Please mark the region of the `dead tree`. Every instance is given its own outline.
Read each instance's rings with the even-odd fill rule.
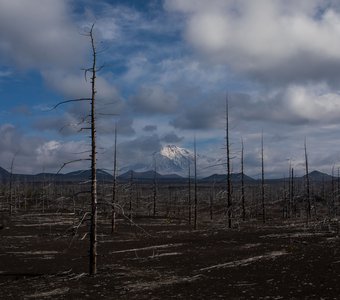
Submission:
[[[335,166],[333,164],[332,169],[332,173],[331,171],[332,176],[331,181],[331,195],[329,200],[328,201],[328,207],[329,211],[328,212],[330,217],[334,215],[335,201],[335,183],[334,170]]]
[[[133,176],[134,172],[132,169],[130,175],[130,179],[129,196],[129,217],[128,217],[130,221],[131,225],[132,223],[132,206],[133,196],[133,192],[134,182],[133,184],[134,179]]]
[[[230,156],[230,152],[229,131],[229,104],[228,95],[227,93],[226,100],[226,144],[227,164],[227,208],[228,224],[228,228],[232,228],[232,202],[231,183],[231,175]]]
[[[337,196],[336,196],[337,198],[340,190],[340,167],[338,167],[337,174]]]
[[[262,220],[264,224],[266,221],[265,201],[265,188],[264,169],[264,146],[263,137],[263,133],[262,131],[261,138],[261,192],[262,210]]]
[[[294,169],[292,166],[290,172],[291,173],[290,178],[290,198],[289,196],[290,202],[290,215],[291,217],[294,211],[294,216],[296,216],[296,207],[294,197]]]
[[[191,224],[191,211],[192,207],[191,200],[191,165],[190,158],[188,158],[188,222],[190,226]]]
[[[10,174],[9,191],[9,201],[10,211],[10,215],[12,215],[14,206],[13,199],[13,173],[14,163],[16,156],[16,154],[15,153],[11,161]]]
[[[116,198],[117,175],[117,124],[115,125],[114,138],[114,152],[113,171],[113,183],[112,194],[111,213],[111,233],[113,233],[116,229],[116,212],[115,208]]]
[[[94,24],[93,24],[90,30],[89,35],[91,41],[92,55],[92,67],[88,71],[92,73],[91,82],[91,111],[90,115],[91,119],[91,212],[90,235],[90,249],[89,268],[89,272],[91,276],[97,273],[97,183],[96,164],[97,160],[96,143],[96,118],[95,113],[96,87],[96,77],[97,67],[96,65],[97,55],[93,32]]]
[[[68,164],[80,161],[89,160],[91,161],[91,195],[90,232],[89,266],[89,274],[94,276],[97,272],[97,202],[97,179],[96,164],[97,160],[96,137],[96,112],[95,108],[96,100],[96,76],[97,72],[100,68],[97,69],[97,53],[93,30],[95,25],[93,23],[89,31],[89,32],[84,35],[90,38],[92,57],[92,66],[84,70],[85,72],[85,80],[88,72],[92,74],[91,79],[91,98],[85,98],[73,99],[60,102],[51,109],[52,110],[63,104],[77,102],[90,101],[90,127],[82,128],[80,129],[90,130],[91,134],[90,133],[91,142],[90,159],[78,159],[64,163],[62,167],[58,170],[57,174]]]
[[[155,155],[153,157],[154,164],[154,168],[153,185],[153,217],[156,217],[156,213],[157,195],[157,167]]]
[[[242,138],[241,141],[241,195],[242,213],[242,219],[244,222],[246,218],[245,201],[245,193],[244,176],[244,143]]]
[[[196,136],[194,139],[194,228],[196,231],[198,227],[197,222],[197,211],[198,207],[197,190],[197,158],[196,141]]]
[[[306,210],[307,224],[310,219],[311,217],[311,209],[310,190],[310,184],[308,166],[308,161],[307,148],[306,139],[305,137],[304,145],[305,163],[305,167],[306,175],[305,173],[306,185]]]
[[[210,217],[210,221],[214,220],[213,219],[213,207],[214,203],[215,191],[215,180],[214,183],[213,183],[209,197],[209,205]]]

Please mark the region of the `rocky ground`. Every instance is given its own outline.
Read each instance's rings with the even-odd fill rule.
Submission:
[[[109,220],[100,222],[98,236],[98,275],[88,276],[88,246],[87,226],[78,226],[73,214],[33,213],[13,216],[11,221],[0,231],[0,299],[216,299],[339,299],[340,291],[340,241],[338,228],[321,221],[311,223],[308,227],[302,222],[292,221],[279,225],[270,222],[264,226],[256,222],[242,224],[236,229],[228,230],[222,225],[209,226],[201,225],[198,231],[192,231],[184,221],[163,219],[141,218],[134,220],[138,226],[130,225],[125,221],[119,220],[117,233],[110,235]]]

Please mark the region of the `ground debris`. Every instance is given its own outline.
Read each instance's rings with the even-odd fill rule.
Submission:
[[[198,271],[209,271],[213,269],[227,268],[243,266],[246,266],[252,263],[256,262],[260,260],[271,259],[276,258],[276,257],[288,254],[286,251],[282,250],[283,251],[274,251],[266,254],[248,258],[240,260],[233,261],[225,263],[215,265],[203,268],[202,268]]]
[[[56,296],[68,293],[70,289],[67,287],[63,287],[65,288],[57,288],[53,290],[41,292],[37,292],[33,294],[24,296],[24,298],[38,298]]]

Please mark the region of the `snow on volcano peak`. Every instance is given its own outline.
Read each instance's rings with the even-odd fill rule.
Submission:
[[[193,159],[194,154],[188,150],[174,145],[168,145],[164,147],[163,147],[159,153],[163,156],[164,156],[170,159],[177,159],[181,157],[185,157],[187,159]]]

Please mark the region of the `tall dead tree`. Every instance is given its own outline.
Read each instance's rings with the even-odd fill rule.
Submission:
[[[114,136],[114,152],[113,171],[113,181],[112,194],[111,213],[111,233],[113,233],[116,229],[116,212],[115,208],[116,198],[117,175],[117,124],[115,125]]]
[[[337,198],[340,190],[340,167],[338,167],[337,174],[337,191],[336,196]]]
[[[92,55],[92,67],[88,71],[92,73],[91,80],[91,111],[90,115],[91,121],[91,212],[90,235],[90,249],[89,268],[89,272],[91,276],[97,273],[97,179],[96,164],[97,160],[96,143],[96,116],[95,112],[96,88],[96,77],[97,67],[96,65],[97,55],[94,37],[93,31],[94,23],[90,29],[89,36],[91,41]]]
[[[335,183],[334,170],[335,166],[333,164],[332,169],[332,173],[331,171],[332,176],[331,183],[331,196],[328,202],[329,202],[328,204],[329,212],[329,216],[332,216],[334,214],[335,196]]]
[[[194,139],[194,228],[196,231],[198,227],[197,214],[198,205],[197,192],[197,158],[196,141],[196,136]]]
[[[263,133],[262,131],[261,138],[261,193],[262,211],[262,220],[264,224],[266,221],[265,201],[265,188],[264,169],[264,144],[263,137]]]
[[[191,183],[190,160],[190,156],[188,159],[188,222],[190,226],[191,224]]]
[[[311,209],[310,190],[310,184],[308,167],[308,163],[307,146],[306,139],[305,137],[304,145],[305,163],[305,167],[306,175],[305,173],[306,185],[306,210],[307,224],[310,219],[311,217]]]
[[[246,218],[245,201],[245,193],[244,176],[244,143],[242,138],[241,141],[241,195],[242,213],[242,219],[244,222]]]
[[[130,226],[132,223],[132,206],[133,196],[133,192],[134,182],[133,184],[134,178],[134,172],[132,169],[130,175],[130,179],[129,196],[129,214]]]
[[[191,212],[192,208],[191,197],[191,167],[190,156],[188,159],[188,222],[190,226],[191,224]]]
[[[96,164],[97,160],[96,139],[96,92],[96,73],[102,68],[97,68],[97,53],[94,35],[94,25],[93,23],[90,29],[87,33],[83,34],[90,38],[92,57],[92,64],[90,68],[85,69],[85,80],[87,77],[87,73],[91,73],[91,97],[87,98],[81,98],[68,100],[60,102],[51,109],[52,110],[63,104],[77,102],[90,101],[90,111],[89,118],[90,116],[89,127],[81,128],[81,130],[90,130],[91,146],[90,155],[90,159],[78,159],[64,163],[62,167],[58,170],[57,174],[67,165],[71,163],[87,160],[91,160],[91,213],[90,228],[89,233],[90,237],[89,262],[89,274],[94,276],[97,272],[97,203],[97,179]]]
[[[290,174],[290,198],[289,196],[290,202],[289,200],[290,204],[290,216],[292,216],[294,211],[294,217],[296,214],[296,207],[294,197],[294,169],[295,168],[291,167]]]
[[[10,173],[9,192],[9,199],[10,215],[12,215],[14,207],[13,198],[13,173],[14,163],[16,156],[16,154],[15,153],[11,161]]]
[[[153,185],[153,217],[156,217],[156,213],[157,195],[157,164],[155,155],[153,155],[154,167]]]
[[[228,228],[232,228],[232,202],[231,183],[231,171],[230,156],[230,152],[229,131],[229,102],[228,95],[227,93],[226,100],[226,144],[227,164],[227,208],[228,224]]]

